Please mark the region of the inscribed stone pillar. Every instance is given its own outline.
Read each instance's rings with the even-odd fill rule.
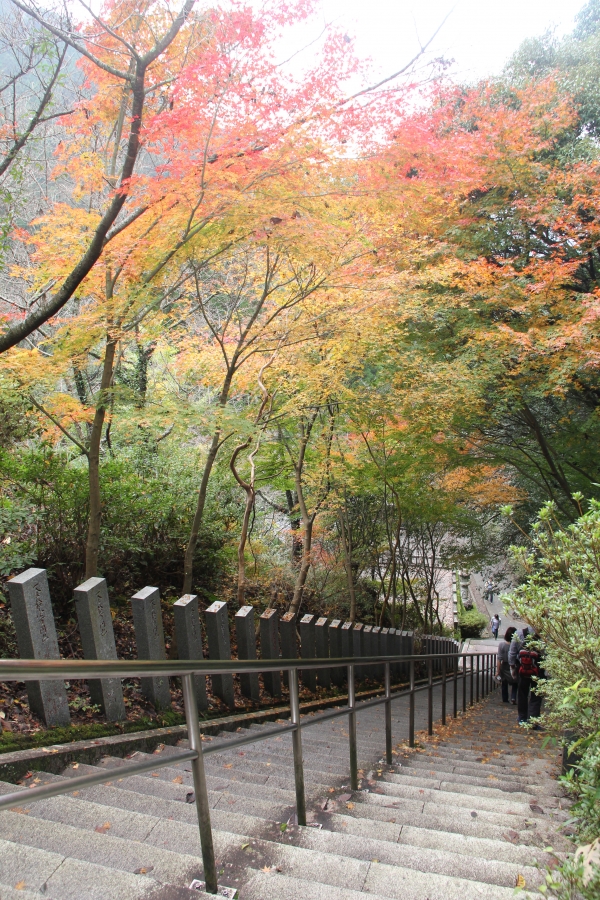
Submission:
[[[315,627],[315,632],[316,658],[329,658],[329,640],[327,624],[327,617],[320,617],[317,621]],[[329,667],[324,667],[317,670],[318,681],[321,687],[328,689],[331,687],[331,671]]]
[[[131,602],[138,655],[138,659],[151,660],[166,660],[166,654],[162,619],[159,588],[147,586],[132,596]],[[141,679],[141,687],[143,695],[158,709],[170,709],[171,701],[168,676],[146,677]]]
[[[308,614],[302,617],[300,624],[301,659],[314,659],[316,656],[315,631],[315,616]],[[302,679],[304,686],[312,692],[316,692],[316,669],[302,670]]]
[[[408,654],[407,632],[401,631],[397,629],[396,632],[396,645],[398,654],[404,656]],[[408,680],[410,673],[410,662],[404,659],[399,665],[399,677],[404,681]]]
[[[387,641],[386,646],[388,655],[397,655],[399,651],[396,642],[396,628],[389,628],[387,636]],[[391,677],[394,682],[400,681],[400,664],[395,662],[391,663]]]
[[[47,579],[46,569],[30,568],[7,582],[20,658],[42,660],[59,658],[59,650]],[[70,725],[70,715],[64,681],[26,681],[26,687],[31,712],[42,720],[47,727]]]
[[[373,655],[379,656],[382,655],[382,643],[380,638],[381,628],[380,626],[374,626],[372,630],[372,639]],[[384,676],[384,668],[382,664],[375,664],[373,675],[378,680],[382,680]]]
[[[228,618],[226,602],[216,601],[205,611],[208,643],[209,658],[214,661],[231,660],[231,650]],[[212,675],[212,691],[218,697],[231,709],[235,707],[233,680],[233,675],[227,674],[223,675]]]
[[[74,598],[83,651],[85,659],[117,659],[117,655],[106,580],[102,578],[93,577],[74,589]],[[126,718],[121,681],[117,678],[97,679],[88,680],[88,685],[92,702],[101,708],[108,721],[120,721]]]
[[[281,617],[280,624],[280,631],[281,653],[282,659],[297,660],[298,656],[298,645],[296,623],[296,615],[292,612],[288,612]],[[284,671],[283,676],[286,687],[289,685],[288,672]]]
[[[276,609],[266,609],[260,617],[261,659],[279,659],[279,616]],[[281,696],[281,671],[263,672],[263,683],[266,691],[273,697],[277,697]]]
[[[414,645],[414,632],[410,631],[402,632],[403,636],[405,650],[404,651],[406,655],[410,656],[414,655],[415,650]],[[407,659],[405,666],[406,678],[408,679],[410,675],[410,663]]]
[[[370,625],[364,625],[362,633],[362,638],[363,644],[362,651],[362,655],[366,657],[374,655],[373,638],[372,632],[374,627]],[[370,663],[363,667],[363,678],[373,679],[374,675],[375,667],[373,663]]]
[[[254,606],[246,605],[239,609],[234,618],[235,622],[238,653],[238,660],[257,660]],[[258,672],[240,674],[240,685],[242,695],[254,701],[259,701],[260,695]]]
[[[342,624],[341,620],[335,619],[329,624],[328,635],[330,654],[330,658],[339,658],[343,656],[342,651],[341,632]],[[341,667],[331,667],[331,680],[334,686],[342,686],[344,679],[344,669]]]
[[[197,595],[185,594],[173,604],[175,634],[177,644],[178,656],[180,660],[203,660],[202,636]],[[198,709],[204,711],[208,709],[208,704],[205,675],[197,674],[193,675]]]
[[[341,627],[341,639],[342,657],[346,658],[353,657],[353,623],[347,620]],[[346,677],[347,673],[345,671],[344,676]]]
[[[355,623],[352,628],[352,656],[356,659],[355,668],[355,680],[360,681],[364,680],[365,676],[365,667],[357,665],[360,657],[365,655],[363,644],[363,623]]]
[[[389,645],[389,628],[381,628],[379,632],[379,656],[386,656],[390,654]],[[381,668],[381,677],[384,678],[385,668],[383,665]],[[390,679],[392,676],[392,668],[390,664]]]

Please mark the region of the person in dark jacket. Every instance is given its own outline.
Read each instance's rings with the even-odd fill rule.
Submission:
[[[541,712],[542,696],[536,692],[537,679],[545,677],[544,671],[541,667],[541,653],[533,647],[533,643],[539,641],[539,637],[531,627],[527,626],[522,631],[518,631],[513,636],[509,650],[509,661],[511,668],[511,675],[517,679],[517,701],[518,723],[526,723],[531,718],[538,718]],[[535,724],[534,728],[539,730],[539,725]]]
[[[497,677],[501,679],[502,702],[509,703],[509,686],[510,688],[510,702],[515,706],[517,699],[517,680],[512,678],[509,660],[509,651],[512,639],[517,630],[516,628],[511,626],[505,632],[504,638],[498,646],[497,659]]]

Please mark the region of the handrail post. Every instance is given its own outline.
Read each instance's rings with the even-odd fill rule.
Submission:
[[[415,744],[415,664],[413,659],[410,660],[410,683],[409,706],[409,746],[414,748]]]
[[[480,697],[480,656],[479,652],[476,656],[477,663],[476,664],[476,701],[478,704]]]
[[[355,702],[355,666],[352,664],[348,666],[348,706],[350,710],[349,717],[349,728],[348,726],[349,738],[350,772],[350,784],[352,790],[358,790],[358,771],[357,748],[356,723]]]
[[[292,733],[296,803],[296,808],[298,825],[306,826],[306,811],[303,762],[301,730],[298,726]],[[300,715],[298,676],[298,668],[289,669],[289,676],[288,680],[289,686],[291,723],[299,726]]]
[[[467,657],[464,655],[462,655],[462,676],[463,674],[462,685],[463,689],[462,694],[462,710],[465,714],[467,707]]]
[[[385,694],[386,700],[384,705],[385,709],[386,752],[386,763],[392,764],[392,736],[391,713],[391,680],[390,663],[386,661],[384,670],[385,684]]]
[[[447,682],[447,663],[445,655],[442,660],[442,725],[445,726],[446,724],[446,704]]]
[[[431,657],[428,660],[428,735],[433,735],[433,661]]]
[[[452,657],[453,663],[453,718],[457,718],[458,714],[458,655],[457,650]]]
[[[210,811],[203,757],[194,681],[192,674],[183,674],[182,679],[182,689],[190,747],[197,752],[197,757],[191,762],[193,777],[196,807],[200,834],[205,886],[206,892],[210,894],[216,894],[218,889],[217,874],[210,817]]]

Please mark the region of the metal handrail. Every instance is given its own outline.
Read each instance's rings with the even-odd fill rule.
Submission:
[[[462,679],[462,709],[467,709],[467,671],[470,683],[470,706],[474,704],[474,680],[477,701],[497,686],[492,676],[495,653],[441,651],[433,654],[310,659],[306,660],[157,661],[135,660],[0,660],[0,681],[60,680],[77,678],[181,676],[183,696],[190,749],[159,759],[127,764],[117,770],[121,778],[187,761],[191,762],[203,860],[205,890],[216,895],[218,888],[204,760],[204,756],[292,732],[297,817],[298,825],[307,825],[301,737],[302,729],[345,715],[349,717],[350,780],[351,790],[358,790],[358,768],[356,726],[356,714],[362,710],[385,704],[386,762],[392,763],[391,701],[409,695],[409,746],[415,746],[415,694],[428,691],[428,734],[433,734],[433,688],[437,683],[442,685],[442,724],[446,723],[448,664],[450,660],[453,685],[453,717],[458,716],[458,680]],[[248,673],[257,671],[288,671],[291,724],[284,724],[213,745],[202,746],[193,675]],[[347,667],[348,701],[346,706],[300,720],[298,675],[300,670]],[[0,796],[0,810],[19,804],[26,798],[28,803],[106,782],[108,769],[94,773]],[[356,703],[355,668],[373,664],[384,665],[384,695]],[[391,692],[391,664],[409,663],[409,686],[402,690]],[[415,680],[415,662],[427,663],[427,681],[418,686]],[[433,675],[434,661],[441,662],[441,675],[436,680]],[[459,676],[458,659],[464,662]],[[466,659],[471,661],[467,670]]]
[[[360,666],[372,664],[393,663],[435,659],[440,660],[445,656],[454,658],[483,655],[472,651],[466,653],[448,653],[440,652],[432,654],[313,658],[307,659],[243,660],[124,660],[0,659],[0,680],[55,680],[118,677],[122,678],[139,677],[182,676],[188,674],[206,675],[299,670],[346,667],[350,665]]]

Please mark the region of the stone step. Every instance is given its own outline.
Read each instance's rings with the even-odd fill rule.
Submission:
[[[240,900],[365,900],[365,894],[359,891],[351,890],[323,884],[312,879],[308,880],[285,876],[276,872],[266,873],[249,873],[249,879],[240,892]],[[386,898],[371,893],[368,900],[386,900]]]
[[[386,865],[381,863],[372,863],[362,890],[366,893],[376,893],[395,900],[476,900],[514,900],[514,887],[503,887],[446,875],[418,872],[412,869]]]
[[[500,766],[504,768],[515,766],[521,767],[534,765],[539,768],[550,763],[543,760],[533,759],[526,752],[509,754],[499,753],[483,753],[462,748],[436,747],[434,748],[425,747],[425,752],[429,758],[435,758],[458,759],[463,762],[482,763],[489,766]]]
[[[0,858],[2,862],[2,881],[11,885],[20,898],[25,891],[54,900],[125,900],[147,900],[152,892],[160,889],[159,883],[149,875],[137,875],[96,864],[4,840],[0,840]],[[206,900],[207,895],[183,888],[171,896],[175,900]],[[15,889],[15,885],[24,883],[23,889]]]
[[[525,778],[534,777],[550,781],[552,775],[539,769],[532,769],[523,765],[505,766],[495,765],[465,760],[460,757],[451,758],[432,755],[418,754],[411,755],[400,756],[399,762],[404,763],[405,760],[410,760],[410,765],[451,771],[458,773],[485,775],[493,775],[499,778],[504,777],[510,778],[514,774],[521,773],[520,777]]]
[[[539,847],[533,854],[530,844],[514,843],[506,838],[506,832],[503,832],[503,839],[485,838],[415,827],[410,825],[402,825],[398,839],[399,843],[436,850],[444,850],[463,855],[472,861],[478,858],[529,867],[537,862],[544,864],[550,863],[554,858]],[[522,833],[515,839],[520,840]]]
[[[515,801],[526,805],[538,803],[539,793],[537,797],[532,793],[517,790],[507,791],[488,783],[487,785],[476,785],[452,780],[408,777],[405,773],[383,773],[379,785],[381,781],[393,784],[402,785],[454,793],[501,800],[512,805]],[[554,808],[558,807],[558,798],[546,795],[544,799],[545,803],[548,807]]]
[[[107,779],[106,783],[147,794],[154,795],[185,802],[187,794],[192,790],[190,777],[188,785],[178,780],[183,775],[175,774],[168,778],[168,770],[157,769],[155,775],[151,773],[128,776],[124,774],[120,777],[118,769],[107,769]],[[216,805],[224,793],[255,800],[259,804],[264,802],[265,794],[264,785],[247,782],[207,778],[209,802],[211,806]],[[268,791],[269,804],[278,803],[284,806],[295,803],[295,791],[292,784],[290,790],[271,786]],[[64,773],[64,777],[74,777],[97,772],[97,767],[80,764],[77,770],[68,767]],[[167,772],[167,777],[161,777],[163,772]]]
[[[527,804],[536,802],[534,795],[519,790],[505,791],[489,783],[485,784],[470,784],[464,781],[457,782],[450,779],[440,778],[411,777],[401,772],[384,772],[376,784],[386,783],[403,785],[417,789],[424,788],[432,790],[439,790],[471,796],[495,798],[508,803],[516,802]]]
[[[45,896],[37,892],[33,892],[22,888],[16,889],[0,882],[0,900],[40,900]]]
[[[77,796],[92,801],[96,798],[104,798],[108,796],[105,792],[111,790],[111,804],[141,811],[169,810],[169,814],[177,818],[185,816],[196,818],[196,808],[194,803],[187,804],[183,790],[174,795],[170,785],[161,781],[160,790],[148,791],[148,783],[144,780],[141,785],[133,781],[137,776],[128,779],[132,784],[128,789],[125,785],[125,779],[114,779],[103,784],[78,790]],[[225,792],[220,794],[209,795],[209,803],[213,810],[217,808],[246,815],[259,816],[269,821],[286,818],[282,813],[289,807],[266,800],[250,799]],[[42,783],[61,780],[65,777],[45,772],[41,778]],[[124,795],[121,799],[117,796],[120,792]]]
[[[520,843],[549,843],[550,830],[544,823],[543,828],[536,820],[529,820],[533,823],[529,827],[524,818],[502,816],[489,813],[479,813],[472,817],[467,809],[461,816],[433,804],[415,804],[407,800],[394,804],[356,803],[352,811],[353,816],[362,818],[408,825],[433,830],[448,831],[478,837],[502,839],[512,831],[516,833]]]
[[[406,782],[394,783],[379,779],[370,790],[368,803],[373,796],[389,798],[404,798],[414,801],[421,801],[425,803],[438,803],[455,810],[464,809],[496,813],[534,818],[544,818],[545,812],[540,813],[536,804],[527,802],[480,794],[476,792],[470,793],[454,791],[438,790],[412,786]],[[553,808],[551,813],[557,817],[567,819],[567,814]]]
[[[228,784],[234,787],[236,783],[260,785],[266,785],[288,791],[294,788],[294,776],[293,767],[278,775],[265,762],[262,773],[250,770],[242,766],[228,768],[223,765],[218,767],[207,765],[206,770],[207,785],[210,791],[218,791],[220,785]],[[174,777],[180,777],[183,784],[191,788],[193,784],[193,779],[190,763],[185,763],[156,769],[156,777],[163,780],[173,782]],[[314,772],[310,771],[310,779],[305,779],[305,788],[308,795],[325,793],[331,782],[331,776],[323,773],[324,781],[317,781],[314,776]],[[117,758],[106,758],[100,767],[109,770],[121,769],[121,760]],[[155,759],[154,755],[146,754],[136,754],[132,761],[143,761],[145,757],[150,760]],[[155,777],[150,772],[141,777]],[[78,770],[73,774],[79,774]]]
[[[331,888],[314,881],[269,874],[258,874],[246,884],[240,895],[241,900],[338,900],[364,900],[365,894],[372,900],[395,898],[399,900],[508,900],[513,898],[513,889],[470,882],[443,876],[423,874],[409,869],[401,869],[372,863],[362,891],[335,888]]]
[[[404,828],[413,828],[420,831],[428,831],[453,836],[459,842],[464,836],[507,843],[511,829],[490,825],[477,821],[457,823],[451,819],[422,814],[417,817],[410,813],[404,813],[394,810],[374,809],[372,817],[367,817],[363,806],[351,814],[331,813],[327,818],[325,827],[344,833],[362,835],[368,838],[374,834],[381,835],[382,839],[393,841],[395,833],[399,837]],[[546,846],[547,842],[535,830],[514,832],[519,846],[532,847],[536,848]]]
[[[78,809],[78,824],[82,827],[95,827],[110,819],[119,836],[128,837],[127,829],[132,828],[132,835],[142,833],[147,822],[156,822],[163,820],[185,822],[197,828],[197,814],[195,805],[162,799],[103,785],[97,785],[81,791],[77,798],[61,796],[40,801],[28,807],[25,801],[22,808],[33,810],[36,816],[58,822],[71,823],[73,815],[72,803],[76,802]],[[242,835],[257,833],[273,822],[281,819],[279,806],[271,806],[264,818],[217,807],[210,810],[212,828]],[[5,786],[14,791],[14,784]],[[0,792],[8,792],[2,790],[4,786],[0,782]]]
[[[505,793],[509,794],[522,791],[526,793],[537,794],[543,793],[548,796],[562,797],[562,791],[555,781],[548,779],[547,783],[542,785],[532,783],[530,778],[521,778],[514,774],[500,778],[495,773],[481,777],[451,771],[451,767],[447,770],[436,768],[417,767],[410,765],[397,765],[393,770],[393,774],[402,777],[416,778],[420,779],[430,777],[435,780],[450,782],[457,784],[467,784],[484,787],[493,787]]]
[[[542,880],[541,873],[530,865],[519,865],[505,861],[501,863],[492,856],[470,857],[447,848],[426,848],[413,845],[408,842],[394,843],[383,840],[379,837],[369,838],[323,830],[318,832],[310,828],[294,829],[294,844],[309,849],[324,849],[329,852],[365,860],[377,860],[381,863],[413,869],[423,873],[434,873],[513,888],[520,873],[530,885],[539,885]]]
[[[61,824],[60,828],[55,828],[55,823],[29,815],[3,811],[0,815],[0,839],[73,859],[104,866],[110,870],[139,875],[139,870],[144,869],[157,882],[185,887],[195,878],[202,878],[201,862],[197,857],[143,842],[111,836],[112,823],[108,821],[100,824],[101,831],[82,830],[75,825]],[[77,812],[75,803],[73,811],[74,820]],[[215,837],[222,833],[216,832]]]

